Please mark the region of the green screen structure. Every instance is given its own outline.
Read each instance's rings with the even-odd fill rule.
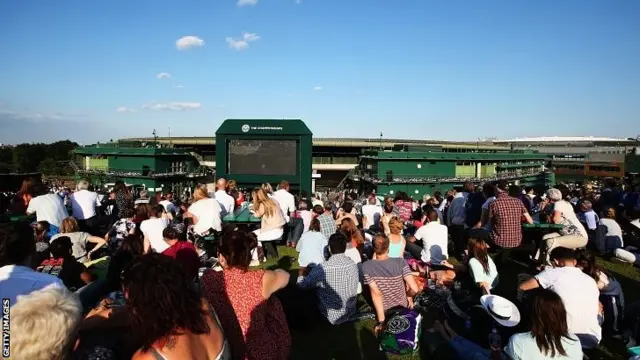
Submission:
[[[312,158],[312,133],[302,120],[295,119],[287,120],[228,119],[223,122],[216,132],[216,176],[235,180],[240,187],[250,188],[266,182],[276,185],[283,180],[288,181],[294,190],[305,190],[308,194],[311,190]]]

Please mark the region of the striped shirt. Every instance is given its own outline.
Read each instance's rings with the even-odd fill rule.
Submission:
[[[374,282],[382,294],[384,310],[385,312],[390,309],[397,306],[408,307],[408,302],[405,282],[404,278],[411,275],[411,271],[406,262],[403,258],[388,258],[384,260],[373,260],[363,263],[364,281],[367,286]]]

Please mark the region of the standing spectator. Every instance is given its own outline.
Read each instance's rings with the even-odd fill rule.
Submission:
[[[25,214],[32,198],[32,188],[36,182],[32,179],[24,179],[21,187],[19,191],[15,195],[11,204],[10,209],[11,213],[16,214]]]
[[[441,262],[448,259],[448,228],[438,222],[438,214],[435,208],[431,208],[426,215],[427,216],[426,223],[417,230],[415,234],[415,239],[422,241],[423,245],[422,244],[421,261],[435,265],[440,265]]]
[[[139,198],[135,200],[134,204],[137,206],[140,205],[146,205],[150,203],[150,199],[149,194],[147,189],[141,189],[139,193]]]
[[[114,185],[113,190],[115,194],[115,205],[113,213],[117,214],[117,218],[122,218],[123,214],[118,213],[126,208],[130,207],[134,207],[134,203],[133,198],[130,192],[123,180],[117,180]]]
[[[465,248],[465,238],[464,233],[466,218],[466,204],[469,194],[468,192],[456,191],[452,200],[451,200],[447,214],[447,222],[453,243],[456,258],[462,259],[462,255]],[[465,189],[472,187],[469,183],[465,183]]]
[[[175,205],[173,201],[174,201],[173,194],[172,192],[168,192],[164,195],[164,199],[159,202],[160,205],[162,205],[167,213],[175,213],[178,208]]]
[[[117,251],[120,246],[121,242],[128,236],[134,234],[136,229],[136,224],[134,221],[135,215],[135,210],[131,208],[127,208],[120,212],[125,216],[125,217],[115,222],[112,227],[105,236],[105,240],[107,240],[109,247],[113,252]]]
[[[362,211],[362,215],[363,229],[367,230],[372,227],[379,228],[380,226],[380,219],[382,215],[382,207],[376,204],[376,200],[375,196],[370,196],[367,200],[367,204],[363,205],[361,211]]]
[[[346,250],[347,244],[346,238],[340,234],[334,234],[329,240],[329,249],[332,255],[328,260],[323,262],[312,268],[307,277],[298,277],[298,286],[301,288],[315,288],[318,300],[317,303],[321,314],[325,318],[333,325],[343,323],[350,320],[355,313],[357,299],[359,280],[359,275],[358,266],[348,257],[344,254]]]
[[[527,211],[521,200],[511,196],[506,191],[502,190],[497,194],[496,199],[489,206],[489,217],[492,227],[493,242],[495,247],[501,250],[497,263],[498,267],[506,262],[510,255],[510,249],[516,248],[520,246],[522,241],[522,232],[521,225],[523,216],[527,223],[532,224],[533,220]]]
[[[26,295],[32,292],[46,287],[50,285],[64,287],[62,281],[56,277],[51,275],[38,273],[29,267],[30,263],[30,258],[35,251],[35,245],[33,231],[31,227],[25,223],[4,223],[0,225],[0,297],[3,299],[9,299],[10,304],[15,304],[16,300],[19,295]]]
[[[219,178],[216,184],[216,192],[214,193],[214,197],[219,204],[222,211],[221,216],[223,217],[228,214],[233,212],[235,205],[235,199],[227,193],[227,181],[223,178]]]
[[[73,217],[77,219],[80,230],[94,235],[96,234],[97,220],[97,212],[96,208],[101,206],[97,193],[89,190],[89,183],[84,180],[80,180],[76,186],[77,191],[70,195],[70,199]]]
[[[287,222],[288,233],[287,236],[287,246],[295,246],[303,232],[304,225],[302,219],[289,217],[296,211],[295,201],[295,197],[289,192],[290,186],[286,179],[280,182],[277,191],[273,193],[273,197],[278,203]]]
[[[37,217],[37,221],[47,221],[50,225],[52,234],[58,232],[64,218],[68,217],[68,212],[59,196],[55,194],[49,193],[43,183],[36,183],[32,188],[32,198],[27,208],[26,213],[31,214],[35,213]]]

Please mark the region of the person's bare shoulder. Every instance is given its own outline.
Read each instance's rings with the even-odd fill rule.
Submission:
[[[132,356],[131,360],[154,360],[157,358],[153,356],[150,351],[143,352],[142,349],[140,349]]]

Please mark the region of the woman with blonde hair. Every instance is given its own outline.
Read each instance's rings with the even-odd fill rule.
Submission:
[[[55,235],[51,238],[50,243],[54,242],[59,237],[64,236],[69,237],[72,243],[72,255],[80,263],[91,260],[91,254],[98,250],[108,242],[103,238],[90,235],[89,233],[80,231],[78,223],[76,219],[72,217],[66,217],[62,222],[59,234]],[[87,252],[86,246],[87,247],[88,243],[94,243],[95,245],[91,251]]]
[[[286,222],[285,217],[280,207],[276,201],[270,198],[267,192],[262,187],[256,188],[252,191],[252,198],[253,212],[255,216],[261,218],[261,227],[254,231],[260,244],[266,246],[266,250],[269,256],[274,256],[277,260],[278,256],[277,248],[273,243],[273,241],[281,239],[283,235]],[[256,251],[252,263],[257,260],[257,253]]]
[[[404,223],[399,217],[395,216],[389,220],[388,226],[390,232],[388,236],[390,244],[389,247],[389,257],[394,258],[403,258],[406,245],[406,241],[402,233],[404,227]]]
[[[274,193],[272,185],[269,183],[264,183],[261,185],[261,189],[270,197],[272,197],[273,191]]]
[[[216,231],[221,231],[222,222],[221,215],[222,210],[219,204],[216,200],[209,197],[206,187],[202,186],[197,186],[193,195],[193,202],[184,216],[193,219],[193,231],[199,235],[205,235],[212,229]]]

